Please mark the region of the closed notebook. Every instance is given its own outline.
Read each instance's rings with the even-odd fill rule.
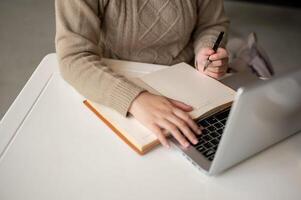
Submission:
[[[182,63],[169,67],[162,67],[161,65],[159,70],[152,70],[152,72],[129,77],[127,78],[146,89],[152,93],[165,96],[177,100],[181,101],[192,106],[195,109],[189,113],[193,119],[202,118],[210,114],[230,106],[234,99],[235,91],[216,80],[200,73],[191,66],[184,63]],[[141,124],[132,116],[127,117],[125,118],[115,111],[105,106],[86,100],[84,103],[106,124],[123,140],[133,149],[137,152],[142,155],[144,154],[159,144],[159,142],[155,135],[148,129]],[[124,73],[125,76],[129,73]],[[154,64],[153,67],[157,67]]]

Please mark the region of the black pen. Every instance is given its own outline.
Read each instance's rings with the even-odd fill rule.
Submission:
[[[219,47],[224,35],[224,32],[220,32],[220,33],[213,47],[213,51],[216,53],[218,49],[218,47]],[[208,57],[207,61],[203,69],[204,72],[208,67],[209,65],[212,61],[208,59],[210,58]]]

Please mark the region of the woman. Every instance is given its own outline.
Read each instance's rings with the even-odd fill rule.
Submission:
[[[226,32],[229,24],[229,19],[224,15],[223,0],[56,0],[56,48],[59,59],[60,69],[63,76],[76,90],[89,99],[112,108],[125,117],[130,113],[139,121],[155,133],[162,144],[166,147],[170,147],[164,135],[164,130],[169,131],[180,143],[186,149],[190,143],[197,144],[196,134],[202,133],[200,129],[187,113],[193,108],[181,102],[152,94],[102,65],[101,57],[167,65],[171,65],[181,62],[196,63],[200,72],[217,79],[226,73],[228,60],[227,50],[220,47],[216,53],[211,49],[218,35],[222,31]],[[203,67],[208,58],[213,61],[203,73]],[[225,40],[221,46],[225,47]]]

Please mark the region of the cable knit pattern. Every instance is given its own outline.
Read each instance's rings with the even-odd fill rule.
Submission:
[[[223,0],[56,0],[56,48],[59,60],[61,73],[65,80],[71,84],[75,89],[87,98],[98,103],[111,107],[125,117],[132,102],[138,94],[145,90],[125,78],[113,72],[109,67],[101,65],[101,58],[104,57],[141,62],[170,65],[182,62],[193,63],[194,56],[200,48],[212,46],[220,31],[227,31],[230,20],[224,15]]]

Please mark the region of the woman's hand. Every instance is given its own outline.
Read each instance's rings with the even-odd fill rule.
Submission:
[[[187,139],[196,145],[198,141],[194,133],[201,134],[201,130],[193,120],[187,112],[194,110],[192,107],[181,102],[167,98],[157,95],[152,94],[148,92],[141,92],[136,98],[133,102],[129,110],[130,113],[141,123],[152,131],[158,138],[162,145],[169,148],[169,144],[164,133],[164,130],[170,132],[184,148],[189,147],[189,143]]]
[[[213,78],[218,79],[225,75],[227,71],[228,67],[228,53],[226,49],[222,48],[218,48],[217,52],[216,53],[210,48],[202,48],[196,56],[197,68],[200,72],[205,74]],[[203,70],[205,65],[207,61],[208,58],[211,62],[212,61],[208,66],[208,67],[204,72]]]

